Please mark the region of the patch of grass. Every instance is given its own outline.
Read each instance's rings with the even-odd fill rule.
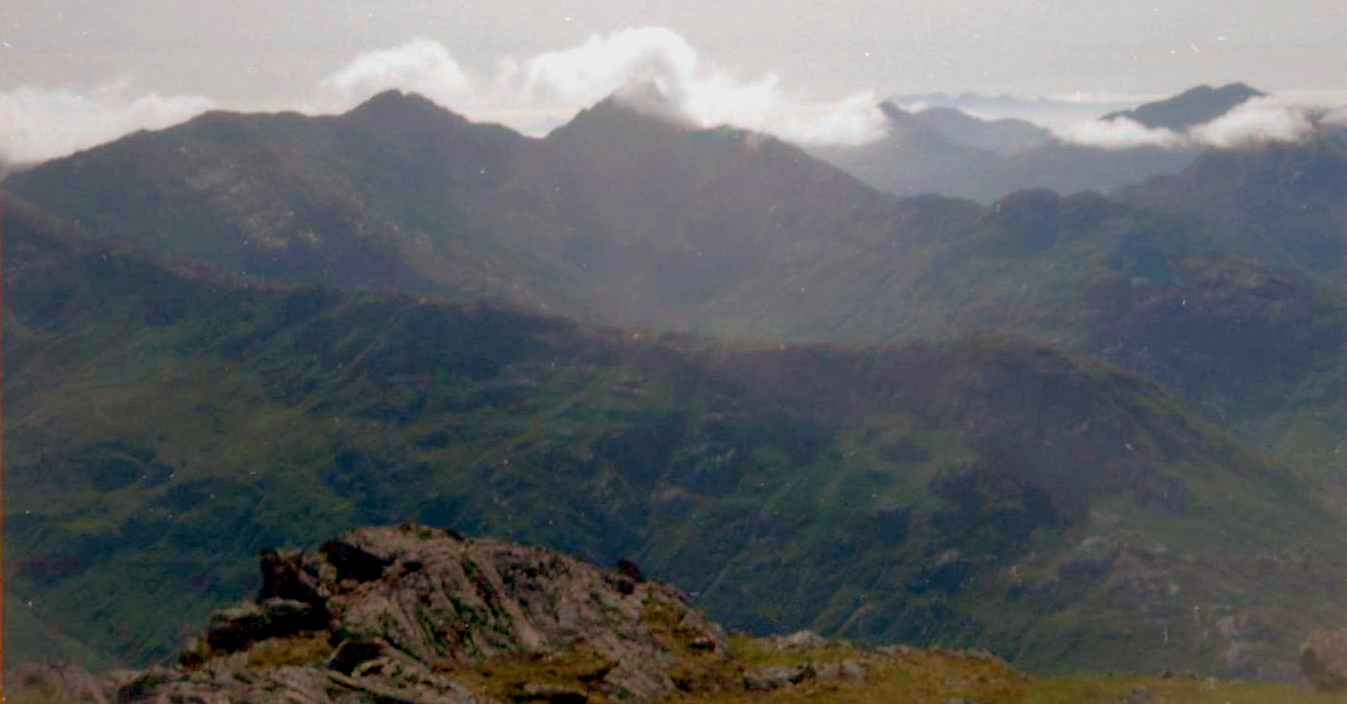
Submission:
[[[454,678],[476,693],[493,701],[512,701],[526,691],[525,687],[530,685],[568,688],[585,694],[589,702],[600,703],[610,701],[601,686],[603,676],[617,664],[586,642],[576,642],[564,652],[551,654],[509,654],[486,659],[469,666],[448,668]]]
[[[680,693],[667,699],[672,702],[711,701],[730,704],[765,701],[783,702],[818,701],[857,704],[888,702],[931,702],[958,699],[981,702],[1026,702],[1025,694],[1031,685],[1019,673],[998,659],[940,650],[889,652],[862,651],[843,644],[833,644],[819,651],[795,653],[778,653],[763,643],[736,639],[736,652],[741,652],[754,667],[771,664],[782,665],[825,662],[834,657],[848,655],[866,668],[865,680],[808,680],[796,686],[777,689],[769,692],[740,690],[709,693],[692,692]]]
[[[249,650],[247,660],[249,667],[263,669],[285,666],[298,666],[319,664],[326,660],[333,651],[330,641],[331,634],[325,630],[284,638],[270,639],[256,644]]]
[[[1163,678],[1155,677],[1109,677],[1091,676],[1036,678],[1027,686],[1023,700],[1024,704],[1112,704],[1141,689],[1149,691],[1154,699],[1144,700],[1170,704],[1342,704],[1345,695],[1339,693],[1307,692],[1290,683],[1245,681],[1221,682],[1190,677]]]

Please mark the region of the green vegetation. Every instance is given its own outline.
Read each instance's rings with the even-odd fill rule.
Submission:
[[[210,114],[162,134],[145,133],[10,177],[5,187],[83,225],[82,231],[6,195],[4,253],[6,640],[9,655],[65,655],[98,665],[141,664],[169,657],[189,624],[257,587],[252,561],[258,547],[313,541],[355,525],[412,520],[554,546],[605,564],[625,556],[688,590],[713,617],[755,634],[809,628],[857,641],[984,647],[1038,671],[1109,665],[1128,672],[1186,668],[1245,677],[1288,675],[1298,641],[1314,626],[1342,622],[1343,512],[1323,486],[1341,475],[1342,352],[1340,148],[1326,143],[1211,155],[1168,187],[1146,186],[1117,199],[1026,190],[988,209],[946,198],[888,199],[785,144],[730,130],[687,132],[603,103],[544,141],[467,123],[419,98],[387,94],[338,119]],[[605,328],[514,310],[514,304],[646,328],[721,332],[735,343]],[[121,240],[221,267],[152,257]],[[451,305],[482,296],[513,304]]]
[[[302,636],[271,639],[254,645],[247,653],[247,665],[253,668],[267,668],[322,664],[332,655],[333,649],[330,643],[331,634],[323,631]]]
[[[28,292],[4,300],[21,333],[6,337],[6,528],[8,653],[66,653],[94,664],[141,663],[170,656],[190,624],[257,587],[253,560],[258,547],[311,542],[356,525],[413,520],[558,547],[604,564],[630,556],[648,572],[687,588],[714,618],[759,634],[809,628],[858,640],[985,647],[1039,670],[1110,662],[1120,669],[1227,668],[1222,652],[1236,645],[1261,659],[1235,662],[1234,672],[1286,673],[1295,646],[1314,623],[1331,622],[1335,600],[1323,591],[1343,571],[1338,518],[1299,476],[1194,417],[1160,387],[1112,367],[1007,337],[896,348],[713,346],[674,337],[643,338],[490,307],[459,307],[402,296],[249,286],[210,274],[170,274],[148,259],[57,236],[6,211],[6,284]],[[1206,621],[1181,627],[1191,609],[1271,624],[1231,640]],[[1167,622],[1172,647],[1151,645]],[[1283,565],[1283,579],[1266,581],[1267,564]],[[58,291],[66,316],[48,315]]]

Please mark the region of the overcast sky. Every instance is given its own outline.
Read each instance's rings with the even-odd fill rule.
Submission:
[[[1347,91],[1347,3],[1342,0],[1074,0],[868,0],[816,2],[786,0],[570,1],[233,0],[210,4],[164,0],[8,0],[0,18],[0,149],[32,159],[140,126],[159,127],[205,108],[339,110],[387,83],[402,83],[474,118],[500,120],[534,132],[631,74],[671,74],[711,121],[747,113],[746,126],[803,134],[821,119],[845,137],[859,128],[845,117],[869,99],[900,93],[972,91],[1026,95],[1163,95],[1199,84],[1241,80],[1271,92],[1328,93]]]

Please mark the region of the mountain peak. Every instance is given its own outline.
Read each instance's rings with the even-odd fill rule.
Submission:
[[[654,82],[631,83],[611,94],[591,107],[583,109],[569,122],[548,134],[549,139],[583,137],[612,138],[620,134],[647,134],[672,130],[683,131],[697,127],[670,95]]]
[[[1119,111],[1108,114],[1099,119],[1106,121],[1121,118],[1131,119],[1149,128],[1163,128],[1179,131],[1217,119],[1244,102],[1253,98],[1262,97],[1267,95],[1239,81],[1216,88],[1203,84],[1166,99],[1144,104],[1130,111]]]
[[[405,92],[395,89],[389,89],[372,96],[345,114],[352,117],[400,123],[433,119],[440,120],[448,118],[455,122],[466,123],[467,119],[415,92]]]

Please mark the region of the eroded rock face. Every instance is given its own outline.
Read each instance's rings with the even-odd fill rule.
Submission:
[[[1336,692],[1347,691],[1347,628],[1334,631],[1320,630],[1310,635],[1301,648],[1300,661],[1301,673],[1304,681],[1317,690]]]
[[[625,699],[652,700],[675,686],[668,676],[680,646],[711,651],[726,649],[725,632],[688,607],[684,595],[667,585],[645,581],[634,567],[611,572],[555,551],[488,539],[466,539],[447,531],[420,526],[362,528],[325,543],[319,549],[267,551],[260,556],[264,584],[255,602],[215,613],[203,637],[183,654],[179,668],[150,670],[120,688],[118,701],[275,701],[287,698],[318,702],[364,701],[369,698],[427,702],[483,702],[460,678],[460,671],[486,659],[505,657],[562,658],[580,650],[597,665],[584,686],[596,693]],[[525,687],[532,698],[557,688],[541,681]],[[568,689],[563,699],[580,700],[586,691]]]

